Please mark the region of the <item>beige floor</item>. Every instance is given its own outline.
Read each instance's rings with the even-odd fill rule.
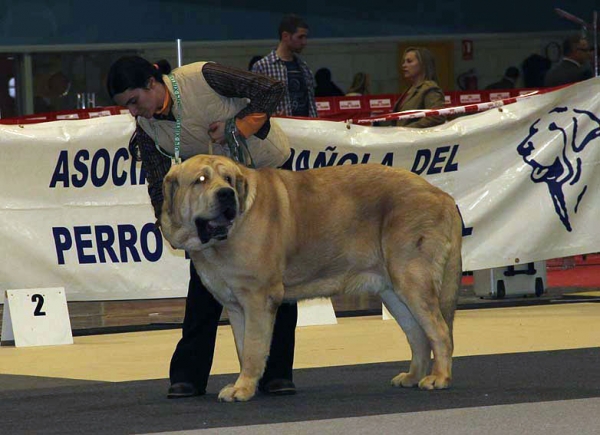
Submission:
[[[588,291],[585,291],[569,293],[569,296],[596,298],[600,297],[600,291],[596,290],[592,290]]]
[[[76,337],[74,345],[24,348],[8,346],[0,347],[0,374],[29,375],[118,382],[123,381],[167,378],[168,364],[175,345],[180,335],[180,330],[159,331]],[[569,304],[506,308],[463,310],[457,312],[455,326],[455,356],[476,355],[596,347],[600,346],[600,303],[573,303]],[[393,320],[382,320],[377,316],[338,319],[338,325],[301,327],[297,329],[295,368],[303,368],[410,360],[410,352],[404,335]],[[219,328],[213,373],[218,374],[238,372],[238,364],[230,328],[225,326]]]

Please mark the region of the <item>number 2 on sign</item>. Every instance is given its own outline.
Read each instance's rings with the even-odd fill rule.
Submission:
[[[40,294],[36,294],[32,295],[31,300],[32,302],[37,303],[36,307],[34,311],[34,316],[45,316],[46,314],[42,309],[44,302],[44,297]]]

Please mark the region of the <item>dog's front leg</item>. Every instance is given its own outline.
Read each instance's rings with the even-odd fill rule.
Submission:
[[[244,314],[241,306],[237,305],[233,306],[228,306],[227,309],[229,320],[234,335],[234,339],[240,367],[242,366],[243,349],[245,329],[245,323]]]
[[[271,343],[277,306],[272,299],[263,294],[252,294],[249,290],[244,296],[244,300],[242,304],[243,316],[243,345],[240,350],[241,372],[235,384],[228,385],[219,392],[219,400],[229,402],[250,400],[255,394],[258,383],[264,371]],[[240,323],[235,320],[232,324],[235,337],[239,336]]]

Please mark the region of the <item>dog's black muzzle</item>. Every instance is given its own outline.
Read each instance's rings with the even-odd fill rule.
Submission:
[[[231,188],[221,188],[215,193],[218,204],[219,213],[214,217],[210,219],[196,218],[195,223],[201,243],[206,243],[212,239],[223,240],[227,238],[229,231],[237,214],[237,207],[235,191]]]

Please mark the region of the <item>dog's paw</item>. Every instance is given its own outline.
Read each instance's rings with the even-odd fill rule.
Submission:
[[[222,389],[219,393],[218,398],[219,401],[224,402],[249,401],[255,394],[255,388],[237,387],[233,384],[229,384]]]
[[[451,381],[450,377],[444,376],[429,375],[420,380],[418,384],[419,388],[423,390],[446,389],[450,387]]]
[[[395,387],[411,388],[417,386],[419,382],[419,378],[409,373],[401,373],[396,376],[391,380],[391,384]]]

